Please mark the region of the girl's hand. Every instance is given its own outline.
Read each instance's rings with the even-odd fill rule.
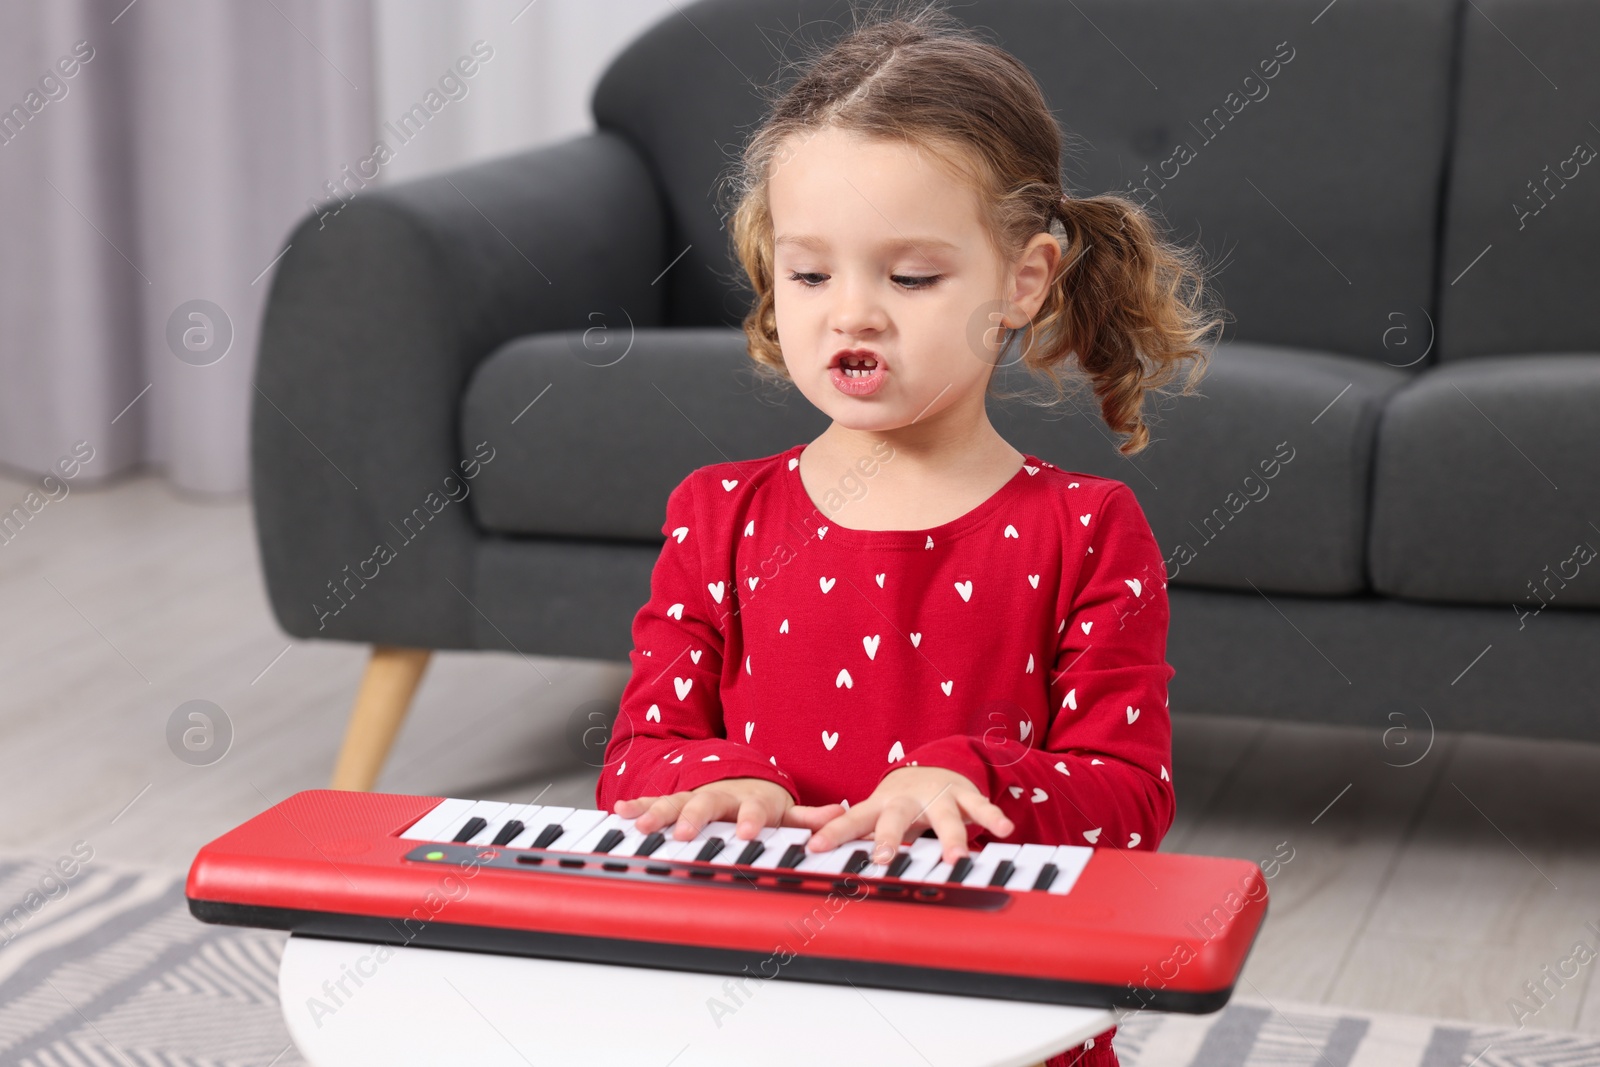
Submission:
[[[649,796],[617,801],[614,813],[625,818],[634,818],[636,829],[647,834],[676,822],[671,838],[681,841],[693,838],[710,822],[721,820],[737,822],[736,835],[743,840],[753,840],[762,828],[768,826],[800,826],[814,829],[844,810],[843,805],[835,804],[818,807],[799,805],[785,788],[764,778],[744,777],[715,781],[693,789],[662,796]]]
[[[1009,835],[1016,827],[965,775],[939,767],[905,766],[886,774],[873,794],[814,832],[806,846],[809,852],[826,850],[862,837],[872,836],[875,842],[872,863],[889,863],[901,843],[918,836],[930,825],[943,845],[942,860],[951,864],[968,853],[966,822],[976,822],[1001,839]]]

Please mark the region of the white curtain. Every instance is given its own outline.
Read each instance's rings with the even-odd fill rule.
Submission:
[[[8,0],[0,5],[0,466],[34,479],[92,451],[93,458],[75,469],[77,485],[147,466],[188,492],[235,495],[248,491],[248,414],[261,313],[275,262],[296,219],[333,197],[570,136],[592,127],[587,100],[600,70],[643,28],[676,12],[679,0],[243,0]],[[407,114],[414,115],[403,142],[390,130]],[[390,146],[387,162],[371,163],[379,140]]]

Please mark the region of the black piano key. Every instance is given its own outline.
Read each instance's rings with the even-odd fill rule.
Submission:
[[[857,874],[869,864],[870,860],[869,853],[863,849],[856,849],[843,867],[843,874]]]
[[[520,820],[509,820],[494,837],[492,844],[496,846],[504,846],[523,832],[527,828]]]
[[[713,837],[707,839],[699,853],[694,857],[696,861],[709,861],[719,854],[725,847],[725,840],[719,837]]]
[[[558,823],[550,823],[542,830],[533,842],[531,847],[539,849],[546,848],[564,833],[564,827]]]
[[[600,853],[608,853],[625,838],[626,834],[621,829],[613,828],[605,833],[597,844],[594,851]]]
[[[755,860],[761,856],[765,850],[765,843],[759,840],[752,840],[746,846],[735,862],[740,865],[746,865],[753,864]]]
[[[666,840],[665,835],[660,831],[655,831],[646,836],[636,851],[635,855],[645,857],[649,856],[661,846]]]
[[[911,863],[912,857],[910,851],[900,851],[888,865],[886,872],[886,877],[898,878],[905,869]]]
[[[994,875],[989,884],[992,887],[1004,887],[1015,872],[1015,864],[1010,860],[1001,860],[997,865]]]
[[[952,870],[946,882],[956,884],[963,882],[971,870],[973,864],[970,854],[963,856],[953,864]]]
[[[465,843],[488,826],[487,821],[481,817],[469,818],[452,839],[454,843]]]
[[[805,859],[807,853],[804,844],[790,844],[775,866],[779,868],[794,868]]]
[[[1052,863],[1046,863],[1042,867],[1035,883],[1032,887],[1033,890],[1047,890],[1058,874],[1058,868]]]

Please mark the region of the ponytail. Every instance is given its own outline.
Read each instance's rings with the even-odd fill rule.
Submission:
[[[1168,244],[1158,232],[1152,218],[1134,202],[1114,193],[1085,198],[1059,197],[1052,204],[1050,228],[1062,245],[1062,255],[1051,290],[1032,322],[1025,326],[1024,364],[1056,385],[1056,403],[1066,395],[1066,386],[1056,369],[1074,355],[1091,386],[1104,422],[1115,432],[1127,437],[1118,447],[1119,454],[1133,455],[1148,447],[1150,435],[1142,412],[1145,394],[1170,384],[1190,362],[1180,395],[1193,395],[1208,360],[1208,351],[1196,344],[1225,320],[1202,303],[1205,285],[1195,249]]]

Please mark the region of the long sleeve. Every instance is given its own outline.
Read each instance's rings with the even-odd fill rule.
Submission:
[[[702,563],[711,532],[710,520],[697,509],[691,474],[670,493],[663,530],[666,539],[652,573],[650,598],[632,620],[631,676],[625,686],[596,789],[597,808],[610,812],[618,799],[671,794],[725,778],[760,777],[795,791],[790,776],[776,766],[774,757],[726,735],[720,689],[725,643],[717,621],[730,617],[723,607],[733,595],[729,578],[707,583]]]
[[[1063,551],[1085,553],[1081,569],[1067,560],[1062,575],[1076,575],[1075,588],[1058,590],[1057,656],[1049,678],[1050,723],[1038,745],[1009,736],[947,736],[917,747],[885,773],[910,762],[953,769],[971,779],[1016,825],[1009,842],[1155,849],[1173,821],[1175,803],[1170,774],[1171,742],[1166,686],[1175,671],[1164,659],[1169,618],[1164,561],[1134,492],[1117,481],[1094,508],[1087,543],[1076,538]],[[992,839],[987,830],[972,826],[979,842]]]

